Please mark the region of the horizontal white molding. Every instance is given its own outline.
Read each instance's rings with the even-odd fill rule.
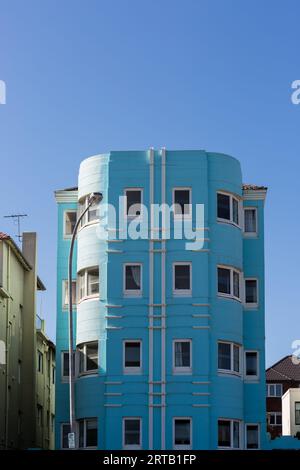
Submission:
[[[164,408],[167,406],[163,404],[150,404],[149,407],[158,408]]]
[[[107,396],[121,396],[124,394],[120,392],[105,392],[104,395]]]
[[[111,319],[120,319],[124,318],[124,315],[106,315],[106,318]]]
[[[210,329],[210,326],[194,326],[191,328],[196,329]]]
[[[116,305],[108,304],[104,306],[107,308],[121,308],[124,306],[122,305]]]
[[[59,191],[55,191],[55,198],[58,203],[62,203],[73,202],[77,203],[78,199],[78,191],[71,191],[57,190]]]
[[[212,316],[209,314],[192,314],[192,317],[197,318],[209,318]]]
[[[197,385],[208,385],[212,382],[208,381],[192,381],[192,384]]]
[[[210,249],[195,249],[191,248],[190,250],[189,248],[189,251],[200,252],[210,252]],[[192,241],[191,243],[193,243]]]
[[[115,254],[120,254],[125,252],[122,250],[118,250],[108,249],[107,248],[106,253]]]
[[[165,330],[167,328],[164,326],[148,326],[148,329],[154,329],[152,330],[157,329],[161,329]]]
[[[166,253],[166,250],[164,249],[152,249],[154,250],[150,250],[150,252],[157,253]]]
[[[204,407],[202,408],[206,407],[210,407],[212,405],[208,404],[194,404],[191,406],[196,407],[200,407],[198,408]]]
[[[197,396],[207,396],[211,395],[210,392],[192,392],[192,395]]]
[[[104,404],[104,407],[121,407],[124,405],[120,404]]]
[[[106,242],[109,243],[120,243],[125,241],[122,239],[107,239]]]
[[[165,307],[168,305],[166,304],[148,304],[148,306],[153,307]]]
[[[243,190],[243,199],[246,200],[265,200],[267,192],[267,190]]]
[[[117,326],[119,327],[114,326],[106,326],[106,329],[109,330],[119,330],[124,328],[120,326]]]
[[[124,383],[121,381],[105,381],[104,384],[107,385],[121,385]]]

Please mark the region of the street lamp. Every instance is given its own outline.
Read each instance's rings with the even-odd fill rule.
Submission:
[[[68,275],[68,289],[69,311],[69,394],[70,416],[70,432],[68,435],[68,448],[76,448],[75,425],[75,401],[74,366],[73,334],[73,315],[72,292],[72,275],[73,255],[74,245],[79,225],[84,216],[92,205],[96,203],[100,203],[103,197],[102,193],[95,192],[89,195],[87,205],[84,210],[79,216],[77,220],[73,231],[72,236],[69,254]]]

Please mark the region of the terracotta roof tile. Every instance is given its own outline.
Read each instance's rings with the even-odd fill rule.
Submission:
[[[266,379],[271,381],[278,380],[291,380],[300,381],[300,365],[294,364],[292,361],[292,355],[285,357],[279,361],[269,368],[267,369],[266,374]]]

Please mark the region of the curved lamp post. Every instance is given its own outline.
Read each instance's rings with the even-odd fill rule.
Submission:
[[[74,338],[73,327],[73,315],[72,292],[72,277],[73,255],[74,245],[77,234],[78,228],[84,216],[88,211],[91,206],[95,203],[100,203],[103,197],[102,193],[94,192],[89,197],[87,206],[77,219],[72,236],[69,254],[68,273],[68,289],[69,311],[69,394],[70,416],[70,432],[68,435],[68,448],[76,448],[75,410],[75,399],[74,366],[74,353],[73,342]]]

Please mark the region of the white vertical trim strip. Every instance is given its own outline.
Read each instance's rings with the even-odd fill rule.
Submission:
[[[162,316],[161,321],[162,330],[161,328],[161,375],[162,384],[161,389],[162,395],[161,402],[162,406],[161,411],[161,450],[165,450],[166,446],[165,439],[166,431],[165,427],[166,423],[166,362],[166,306],[165,307],[166,299],[166,295],[165,291],[166,287],[166,242],[163,238],[161,245],[162,250],[161,257],[161,304],[162,302],[161,313]],[[162,147],[161,154],[161,202],[163,206],[166,202],[166,149]],[[162,230],[164,231],[166,228],[165,211],[163,211],[162,222]]]
[[[154,256],[153,249],[154,245],[153,241],[153,229],[154,221],[153,214],[154,192],[154,149],[150,147],[149,155],[150,153],[150,230],[149,253],[149,349],[148,353],[149,357],[149,395],[148,399],[149,407],[149,450],[153,450],[153,305],[154,301],[153,288],[154,260]]]

